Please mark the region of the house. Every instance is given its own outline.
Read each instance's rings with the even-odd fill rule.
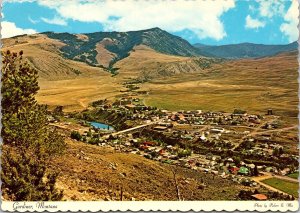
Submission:
[[[143,142],[143,145],[146,146],[155,146],[156,144],[156,142]]]
[[[169,128],[165,126],[156,126],[155,125],[154,130],[159,131],[164,131]]]
[[[48,122],[52,122],[56,121],[54,117],[50,115],[47,115],[47,120]]]
[[[169,150],[172,150],[173,148],[173,146],[171,145],[169,145],[165,147]]]
[[[202,141],[206,141],[207,139],[203,133],[200,138]]]
[[[136,106],[132,104],[127,104],[125,107],[130,110],[134,110]]]
[[[164,149],[160,149],[159,152],[160,155],[162,155],[166,152],[165,151]]]
[[[228,158],[224,161],[227,162],[233,162],[233,159],[232,158]]]
[[[251,118],[249,118],[249,121],[250,123],[259,124],[261,123],[259,119]]]
[[[216,133],[223,133],[225,130],[222,128],[213,128],[209,130],[211,131],[209,132]]]
[[[269,172],[273,172],[275,170],[271,167],[268,167],[264,169],[266,170],[264,171]]]
[[[196,113],[194,114],[201,114],[202,112],[202,110],[196,110]]]
[[[285,168],[279,172],[281,176],[282,175],[285,175],[289,173],[290,173],[290,169],[289,168]]]
[[[239,168],[237,167],[233,167],[228,170],[233,174],[237,174],[239,170]]]
[[[242,166],[238,171],[238,174],[244,175],[248,175],[249,173],[249,169],[246,167]]]
[[[173,127],[173,124],[171,123],[163,123],[162,122],[158,123],[159,126],[168,127]]]
[[[267,196],[263,194],[253,194],[255,195],[251,195],[254,199],[259,200],[267,200]]]

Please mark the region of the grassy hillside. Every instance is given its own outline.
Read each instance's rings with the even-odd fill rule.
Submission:
[[[215,64],[213,67],[202,72],[182,75],[178,75],[167,78],[163,78],[157,79],[143,85],[142,89],[150,92],[148,96],[145,96],[146,104],[153,105],[163,108],[174,110],[185,109],[197,109],[223,111],[227,111],[231,112],[236,108],[240,108],[252,112],[257,112],[264,113],[269,108],[273,108],[275,113],[286,117],[293,118],[297,123],[298,105],[298,84],[297,80],[298,76],[298,71],[297,53],[293,52],[279,55],[278,56],[259,59],[249,59],[229,61],[221,64]]]
[[[176,56],[168,55],[157,52],[150,48],[144,45],[140,45],[135,47],[133,51],[130,54],[130,56],[116,63],[115,67],[119,68],[119,74],[118,78],[138,78],[144,80],[149,80],[154,79],[158,77],[166,77],[174,75],[181,73],[195,73],[200,72],[213,66],[217,63],[221,63],[223,60],[200,57],[188,57]]]
[[[174,171],[180,193],[181,199],[188,200],[236,200],[240,190],[247,188],[232,181],[211,174],[207,174],[180,167],[176,167],[150,160],[134,154],[117,152],[113,149],[100,147],[73,141],[67,139],[67,150],[65,154],[53,160],[51,167],[57,171],[59,168],[60,174],[57,187],[64,190],[64,200],[120,200],[121,188],[123,192],[123,200],[127,201],[131,200],[135,200],[139,201],[144,200],[178,200],[173,172]]]
[[[2,51],[9,50],[13,52],[18,52],[23,49],[24,53],[24,57],[39,71],[40,80],[50,80],[71,79],[79,77],[85,77],[95,75],[102,75],[107,72],[101,68],[96,68],[86,65],[88,64],[67,59],[62,56],[59,49],[65,47],[65,43],[55,40],[51,39],[44,35],[40,34],[35,34],[37,35],[21,36],[7,39],[3,39],[3,44]]]
[[[149,81],[141,85],[141,89],[149,92],[148,96],[141,96],[147,105],[152,105],[167,109],[197,109],[223,111],[233,111],[236,107],[252,112],[264,113],[266,109],[273,108],[276,114],[284,116],[293,123],[297,122],[298,106],[297,92],[298,88],[298,71],[297,52],[290,52],[271,57],[225,61],[202,57],[189,57],[177,56],[160,53],[145,45],[137,45],[129,52],[129,56],[119,61],[115,65],[118,70],[119,74],[113,77],[104,69],[100,67],[94,67],[82,62],[66,59],[60,49],[67,47],[66,42],[70,40],[69,34],[65,34],[65,38],[60,41],[49,38],[45,35],[21,36],[3,40],[4,46],[1,50],[24,51],[24,56],[38,69],[40,77],[39,81],[41,89],[37,98],[39,102],[52,106],[63,105],[68,110],[80,110],[88,106],[90,102],[105,98],[113,99],[117,96],[124,94],[124,88],[122,84],[129,79],[145,79]],[[79,34],[71,38],[86,41],[93,37]]]
[[[15,52],[24,51],[24,57],[39,71],[39,85],[41,89],[37,95],[37,100],[43,104],[48,104],[51,108],[58,105],[63,105],[66,111],[81,110],[87,107],[90,102],[103,98],[110,98],[118,95],[121,88],[121,86],[115,79],[111,77],[111,74],[102,68],[98,67],[92,67],[85,63],[64,58],[61,54],[59,49],[66,45],[62,42],[52,39],[51,39],[44,35],[36,34],[37,35],[23,36],[18,36],[13,38],[3,39],[3,44],[2,51],[10,50],[10,51]]]

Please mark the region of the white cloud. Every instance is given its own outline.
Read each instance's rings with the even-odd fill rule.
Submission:
[[[293,0],[291,5],[286,14],[284,17],[285,23],[283,23],[280,27],[280,31],[288,37],[289,42],[292,42],[298,40],[299,34],[298,27],[297,29],[298,21],[299,12],[298,7],[298,2],[297,0]]]
[[[33,29],[25,29],[19,28],[14,24],[16,23],[4,21],[2,22],[1,23],[1,32],[2,38],[7,38],[12,37],[18,35],[27,34],[31,34],[38,33]]]
[[[273,16],[278,15],[284,15],[284,1],[282,0],[260,0],[256,2],[260,3],[259,4],[259,12],[262,17],[272,18]]]
[[[253,12],[254,11],[257,9],[252,5],[249,5],[248,9],[249,7],[249,11]]]
[[[192,31],[200,38],[211,38],[219,40],[226,36],[223,24],[220,18],[222,14],[235,6],[234,0],[202,1],[203,0],[193,1],[186,1],[182,0],[172,1],[156,1],[152,0],[146,1],[84,1],[80,0],[66,1],[38,0],[39,4],[56,10],[62,18],[76,20],[84,22],[99,22],[104,26],[104,30],[125,31],[145,29],[155,27],[159,27],[170,32],[176,32],[188,29]],[[117,19],[113,19],[110,17],[118,17]]]
[[[57,25],[65,26],[67,25],[67,21],[66,20],[56,16],[55,17],[51,19],[42,17],[41,20],[45,22],[45,23]]]
[[[39,20],[35,20],[33,19],[29,16],[28,15],[28,20],[33,24],[35,24],[39,23]]]
[[[257,19],[251,18],[251,17],[249,14],[246,18],[246,23],[245,27],[248,29],[257,29],[265,26],[266,23]]]

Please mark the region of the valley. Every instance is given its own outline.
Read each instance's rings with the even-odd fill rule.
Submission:
[[[285,177],[299,172],[295,169],[298,140],[297,130],[298,118],[298,61],[294,43],[283,46],[268,46],[266,51],[255,58],[252,47],[250,55],[245,54],[249,47],[244,45],[240,45],[241,50],[219,58],[211,53],[223,55],[223,48],[217,47],[203,48],[191,45],[186,41],[157,28],[141,31],[80,34],[58,33],[49,32],[32,35],[26,35],[5,39],[2,51],[24,52],[24,56],[38,72],[40,89],[36,98],[38,103],[48,105],[50,127],[58,129],[65,138],[67,149],[65,154],[51,162],[51,168],[60,170],[58,188],[64,189],[64,200],[225,200],[250,200],[259,192],[265,194],[272,200],[292,199],[296,196],[294,184],[287,183],[291,189],[287,194],[280,189],[271,190],[263,185],[263,181],[255,176],[267,176],[267,181],[274,174]],[[103,122],[114,127],[113,131],[103,130],[90,126],[88,122]],[[62,110],[59,114],[55,113],[58,108]]]
[[[298,112],[297,108],[298,104],[297,90],[298,86],[297,80],[298,76],[297,69],[298,65],[296,51],[295,53],[278,55],[274,57],[270,57],[259,59],[245,59],[237,61],[231,61],[215,65],[211,68],[199,73],[179,75],[166,78],[155,79],[154,81],[145,83],[140,89],[149,91],[149,95],[144,97],[146,104],[172,110],[177,110],[182,109],[186,110],[197,109],[221,111],[232,111],[236,108],[254,112],[265,112],[268,108],[272,108],[276,113],[292,120],[290,122],[297,122],[297,116]]]

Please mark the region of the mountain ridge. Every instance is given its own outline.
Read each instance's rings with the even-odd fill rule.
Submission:
[[[170,33],[157,27],[153,28],[135,31],[121,32],[99,32],[75,34],[64,32],[63,33],[47,32],[40,33],[40,35],[44,35],[51,39],[55,39],[64,44],[59,49],[60,54],[67,59],[83,62],[93,66],[105,68],[112,70],[115,63],[129,56],[134,51],[134,48],[140,45],[145,45],[158,52],[163,54],[187,57],[198,57],[221,58],[228,59],[251,58],[257,58],[275,55],[282,52],[296,50],[298,45],[296,42],[284,45],[276,45],[256,44],[247,42],[238,44],[216,45],[196,44],[192,45],[186,40]]]
[[[116,62],[128,56],[135,46],[142,45],[148,46],[154,50],[165,54],[190,57],[193,56],[201,56],[200,51],[189,43],[189,42],[178,36],[175,36],[165,31],[158,28],[152,28],[147,30],[123,32],[98,32],[82,34],[61,33],[47,32],[42,33],[50,38],[59,40],[67,45],[60,48],[61,51],[64,56],[69,59],[85,62],[93,66],[105,66],[97,61],[97,55],[102,53],[97,53],[96,46],[102,43],[102,45],[109,53],[108,54],[114,55],[108,63],[107,62],[106,67],[111,67]],[[86,39],[80,39],[77,35],[82,35],[86,37]]]
[[[207,45],[198,43],[194,44],[194,48],[195,47],[202,51],[214,56],[214,57],[229,58],[233,59],[246,58],[258,58],[262,57],[271,56],[284,52],[288,52],[290,51],[297,50],[298,49],[298,45],[297,41],[287,44],[272,45],[266,44],[258,44],[247,42],[237,44],[215,45]]]

